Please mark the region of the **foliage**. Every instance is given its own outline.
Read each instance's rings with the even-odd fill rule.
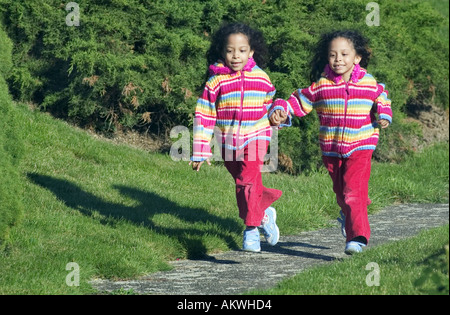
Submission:
[[[14,67],[7,79],[15,99],[37,103],[42,109],[79,124],[106,131],[112,131],[122,128],[131,128],[159,133],[177,125],[191,126],[196,99],[203,87],[206,64],[205,54],[209,46],[209,35],[217,29],[223,21],[243,21],[261,29],[266,38],[270,53],[267,71],[278,91],[277,97],[285,98],[297,88],[309,86],[309,65],[315,43],[321,33],[334,29],[352,28],[360,30],[371,39],[374,58],[368,69],[380,82],[385,82],[393,101],[394,113],[398,118],[408,102],[430,102],[448,108],[448,42],[438,30],[445,24],[445,18],[425,2],[416,0],[402,1],[380,0],[380,26],[368,27],[365,22],[368,13],[365,0],[350,0],[346,2],[315,0],[239,0],[181,0],[151,1],[127,0],[77,1],[80,8],[80,26],[66,26],[66,16],[71,13],[60,0],[32,0],[28,1],[0,0],[0,17],[14,43]],[[318,132],[314,123],[297,123],[295,128],[306,128],[299,131],[280,131],[280,141],[303,143],[305,138],[316,137]],[[290,154],[294,165],[294,173],[310,169],[320,158],[316,147],[308,144],[303,148],[312,161],[305,161],[303,156]],[[386,133],[386,138],[394,139],[408,130],[399,126]],[[292,133],[298,134],[294,140],[289,137]],[[387,155],[380,152],[382,158]]]
[[[8,71],[7,66],[11,66],[11,45],[5,33],[0,26],[0,43],[2,48],[0,51],[0,162],[0,249],[4,246],[4,242],[7,238],[10,226],[15,225],[20,218],[23,206],[21,199],[23,194],[18,172],[17,167],[20,159],[23,153],[23,148],[19,134],[20,128],[8,89],[7,85],[2,75]]]
[[[413,284],[420,289],[425,293],[432,294],[449,295],[449,245],[447,244],[443,249],[441,253],[433,255],[428,257],[426,261],[427,265],[424,269],[421,275]],[[428,281],[432,283],[432,287],[429,289],[425,289],[423,288]]]
[[[12,66],[12,43],[11,41],[2,28],[0,26],[0,76],[5,76],[10,70]]]
[[[311,114],[301,119],[296,117],[292,119],[293,128],[286,128],[279,131],[279,153],[279,162],[280,170],[292,174],[299,174],[305,172],[307,173],[313,170],[317,170],[322,164],[321,154],[318,137],[319,125],[317,114],[313,111]]]

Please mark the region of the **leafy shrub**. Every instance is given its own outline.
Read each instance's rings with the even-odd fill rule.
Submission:
[[[65,21],[68,12],[60,1],[3,1],[4,20],[15,44],[14,57],[15,67],[9,79],[12,92],[17,99],[36,102],[43,108],[60,117],[71,119],[80,124],[109,129],[125,127],[150,127],[161,128],[176,124],[187,124],[196,101],[197,88],[202,85],[205,69],[204,54],[209,43],[200,24],[203,11],[195,1],[189,5],[180,1],[161,1],[142,4],[138,1],[78,1],[80,8],[80,26],[66,26]]]
[[[131,128],[155,132],[166,131],[175,125],[191,126],[196,99],[203,87],[206,62],[205,54],[209,45],[209,35],[217,29],[223,21],[244,21],[262,30],[269,46],[270,56],[267,71],[278,91],[277,97],[285,98],[297,88],[309,86],[309,63],[313,53],[313,47],[321,33],[335,29],[359,29],[371,40],[374,57],[368,69],[380,82],[384,82],[391,94],[396,122],[408,103],[429,102],[448,108],[448,42],[438,30],[445,24],[444,18],[425,1],[377,0],[380,8],[380,26],[366,26],[366,0],[333,1],[329,0],[238,0],[177,0],[155,1],[126,0],[78,1],[80,9],[80,27],[67,27],[65,4],[55,0],[34,0],[26,1],[0,0],[0,15],[14,44],[14,67],[7,79],[15,99],[38,103],[42,109],[80,124],[111,131],[121,128]],[[294,173],[312,168],[320,158],[316,147],[311,144],[317,132],[308,128],[316,128],[312,120],[295,124],[301,131],[280,131],[280,142],[305,144],[304,154],[289,153],[295,167]],[[409,127],[394,124],[383,136],[390,144],[403,133],[411,132]],[[380,149],[377,154],[381,160],[389,156]],[[284,145],[285,154],[293,147]],[[303,160],[310,155],[312,160]]]
[[[7,74],[10,70],[12,66],[12,43],[8,36],[6,34],[1,28],[1,25],[0,28],[0,75],[3,76]]]
[[[23,152],[23,147],[18,132],[20,129],[15,113],[15,109],[12,105],[12,101],[8,92],[8,87],[2,75],[8,71],[7,66],[11,58],[11,46],[7,37],[0,24],[0,123],[0,219],[0,249],[1,249],[8,234],[9,228],[19,220],[22,210],[22,205],[21,200],[23,193],[21,190],[21,183],[18,171],[18,164]]]

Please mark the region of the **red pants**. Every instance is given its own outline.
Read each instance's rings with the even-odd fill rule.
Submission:
[[[264,187],[262,182],[261,169],[263,165],[263,158],[267,151],[268,145],[268,141],[255,141],[240,151],[227,151],[223,150],[222,155],[227,169],[230,173],[235,181],[236,187],[236,197],[239,210],[239,216],[243,219],[246,226],[259,226],[264,216],[265,210],[275,201],[281,197],[282,191],[276,189],[272,189]]]
[[[373,151],[369,150],[362,150],[360,151],[355,151],[350,157],[346,158],[329,157],[323,156],[323,162],[329,173],[333,182],[333,189],[336,195],[337,201],[343,212],[346,218],[345,226],[347,237],[347,242],[358,236],[365,237],[368,243],[370,236],[370,228],[368,218],[367,207],[371,202],[368,196],[368,186],[371,168],[371,159]]]

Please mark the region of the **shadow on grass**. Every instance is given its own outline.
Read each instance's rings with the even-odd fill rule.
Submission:
[[[175,203],[154,193],[124,186],[114,186],[120,193],[138,201],[139,205],[131,207],[106,201],[82,189],[75,184],[66,180],[40,174],[28,173],[28,178],[34,183],[52,192],[57,198],[61,200],[69,207],[79,211],[90,218],[96,211],[104,217],[98,220],[102,224],[111,226],[120,220],[126,220],[133,224],[146,227],[158,233],[177,239],[186,250],[188,259],[202,259],[207,258],[207,250],[201,238],[206,234],[216,235],[225,241],[230,248],[237,248],[238,246],[231,235],[219,231],[214,225],[220,225],[222,230],[226,230],[235,233],[240,233],[242,228],[237,222],[231,219],[223,218],[213,215],[203,209],[182,207]],[[167,214],[187,223],[193,227],[181,228],[161,227],[154,223],[152,219],[157,214]],[[193,226],[198,223],[205,224],[210,223],[212,227],[200,229]]]

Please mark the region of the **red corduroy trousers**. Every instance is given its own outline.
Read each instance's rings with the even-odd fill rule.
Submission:
[[[361,236],[365,237],[369,242],[370,234],[370,229],[367,210],[367,207],[371,202],[368,196],[368,186],[371,169],[371,160],[373,151],[369,150],[362,150],[353,152],[350,157],[346,158],[331,157],[323,156],[323,162],[328,171],[333,182],[333,189],[336,195],[337,203],[341,208],[346,218],[346,227],[347,242],[356,237]]]
[[[246,226],[259,226],[264,216],[265,210],[274,202],[281,197],[283,191],[264,187],[262,181],[261,171],[265,154],[266,154],[269,142],[267,141],[255,141],[250,143],[243,149],[239,151],[229,150],[222,150],[222,157],[225,162],[225,166],[235,181],[235,190],[237,203],[239,211],[239,216],[243,219]]]

